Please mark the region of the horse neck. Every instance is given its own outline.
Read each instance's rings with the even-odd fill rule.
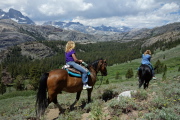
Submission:
[[[90,77],[93,83],[94,85],[95,83],[97,78],[97,74],[98,72],[93,68],[95,67],[91,66],[89,68],[90,73]]]
[[[96,75],[97,75],[98,71],[96,70],[97,69],[92,66],[90,66],[89,69],[90,72]]]

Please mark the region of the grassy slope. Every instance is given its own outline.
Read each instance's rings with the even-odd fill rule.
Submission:
[[[101,107],[109,107],[110,103],[112,107],[112,105],[111,101],[107,102],[107,103],[100,101],[100,99],[105,90],[111,90],[118,93],[128,90],[132,90],[133,89],[137,90],[138,89],[137,82],[137,78],[135,77],[132,78],[127,80],[124,76],[128,68],[132,68],[135,74],[140,63],[141,59],[137,59],[130,62],[111,66],[108,67],[108,76],[104,78],[109,80],[110,84],[106,85],[102,85],[99,89],[94,89],[92,95],[93,102],[92,103],[87,105],[82,109],[78,108],[77,110],[71,111],[59,116],[59,119],[81,119],[81,114],[85,113],[86,112],[90,109],[94,111],[96,111],[91,113],[91,119],[93,114],[95,114],[95,116],[98,116],[97,105]],[[148,113],[150,119],[153,115],[153,111],[150,109],[160,110],[155,108],[143,104],[146,102],[153,104],[152,102],[156,101],[160,101],[164,102],[162,100],[157,98],[158,100],[148,100],[151,98],[151,94],[156,94],[155,98],[154,99],[159,96],[162,96],[163,92],[163,91],[171,89],[174,90],[175,95],[179,95],[180,93],[180,92],[175,89],[176,88],[177,88],[180,83],[180,81],[176,76],[180,76],[180,72],[177,71],[179,66],[180,66],[180,44],[179,46],[174,48],[167,51],[159,51],[154,55],[153,56],[152,61],[153,65],[158,59],[167,65],[168,70],[167,75],[167,80],[165,81],[162,80],[162,74],[160,74],[156,75],[158,79],[157,81],[151,81],[150,84],[148,91],[145,91],[146,94],[148,94],[148,99],[143,101],[141,106],[139,102],[132,102],[140,106],[142,107],[136,108],[136,114],[139,114],[137,115],[132,115],[130,119],[134,117],[136,118],[143,117],[142,113]],[[35,95],[32,95],[28,97],[24,96],[18,96],[18,94],[17,93],[17,97],[13,97],[8,99],[0,99],[0,119],[24,119],[28,117],[34,117],[35,115],[34,104],[35,106]],[[74,102],[75,96],[77,94],[67,94],[65,93],[58,96],[59,103],[65,108],[69,106],[70,104]],[[86,91],[82,91],[81,99],[80,102],[83,103],[86,99],[86,95],[87,97]],[[124,117],[120,119],[126,119],[127,117],[125,114],[117,115],[117,113],[114,113],[114,117],[111,113],[111,118],[116,119],[115,115],[116,116],[119,116]],[[174,107],[179,106],[179,103],[174,102],[169,102],[169,107]],[[117,72],[119,72],[121,77],[123,77],[117,80],[116,81],[115,76]],[[54,108],[53,104],[49,104],[51,105],[47,108]],[[170,97],[172,101],[173,101],[174,97]],[[122,108],[117,108],[116,112]],[[101,115],[105,116],[102,111]],[[109,109],[113,114],[112,110],[113,109]],[[163,59],[164,54],[165,55],[165,59]],[[174,78],[177,78],[175,81],[174,82]],[[168,86],[172,86],[169,89]],[[178,97],[176,100],[180,100]],[[6,93],[3,97],[7,95]],[[169,110],[171,114],[172,111]],[[99,93],[100,94],[95,94],[95,93]],[[161,98],[164,100],[164,97]],[[149,114],[152,114],[152,116],[150,115]],[[119,82],[122,81],[124,82]],[[0,98],[2,97],[1,95]]]

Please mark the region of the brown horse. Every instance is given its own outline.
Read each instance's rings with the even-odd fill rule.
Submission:
[[[75,102],[71,105],[71,107],[75,105],[78,100],[79,100],[81,92],[83,89],[82,78],[78,77],[73,77],[69,75],[68,74],[66,70],[62,69],[55,69],[57,70],[53,70],[48,73],[44,73],[41,78],[40,81],[39,88],[37,93],[36,106],[36,113],[37,117],[40,117],[44,114],[45,110],[51,102],[52,102],[57,105],[61,113],[62,109],[63,110],[59,104],[58,105],[57,96],[59,92],[60,94],[63,90],[64,91],[72,93],[77,93]],[[90,72],[90,74],[88,78],[88,85],[92,86],[92,88],[91,89],[87,89],[88,97],[88,104],[91,100],[91,93],[93,89],[94,84],[95,85],[97,74],[100,70],[102,76],[106,76],[107,75],[107,71],[106,66],[107,66],[106,61],[107,60],[99,59],[88,65],[88,68]],[[48,94],[48,99],[47,96],[47,92]]]

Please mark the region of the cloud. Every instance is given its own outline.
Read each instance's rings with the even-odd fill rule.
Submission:
[[[85,11],[92,7],[92,4],[90,3],[86,3],[82,0],[60,0],[62,1],[54,0],[53,1],[49,0],[48,2],[40,5],[39,8],[38,8],[41,13],[45,15],[50,16],[63,15],[71,13],[69,12]]]
[[[7,11],[10,7],[20,11],[25,15],[29,17],[37,23],[41,23],[44,21],[50,21],[57,20],[62,21],[62,20],[79,22],[85,25],[98,26],[103,24],[109,26],[120,26],[139,27],[154,27],[162,25],[173,22],[180,22],[180,1],[176,0],[101,0],[103,1],[95,0],[5,0],[0,0],[0,8]]]
[[[171,2],[173,3],[167,3],[162,6],[159,10],[160,11],[167,13],[175,12],[179,10],[180,8],[178,4]]]

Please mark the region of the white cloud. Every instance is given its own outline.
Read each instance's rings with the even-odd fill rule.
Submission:
[[[175,12],[179,10],[180,9],[178,4],[171,2],[173,3],[167,3],[162,6],[159,10],[160,11],[167,13]]]
[[[151,7],[156,6],[155,3],[155,1],[153,0],[137,0],[135,4],[137,4],[137,7],[140,9],[146,9],[144,10],[148,9],[153,8]]]
[[[44,4],[42,5],[38,8],[39,11],[47,16],[51,16],[59,14],[65,14],[65,11],[62,9],[64,8],[58,7],[58,10],[56,6],[51,5],[47,4]]]
[[[48,2],[40,5],[38,9],[39,11],[45,15],[49,16],[53,15],[51,16],[60,15],[69,14],[69,12],[85,11],[89,9],[91,6],[92,8],[92,4],[90,3],[86,3],[82,0],[56,0],[50,1],[52,0],[48,0]]]

